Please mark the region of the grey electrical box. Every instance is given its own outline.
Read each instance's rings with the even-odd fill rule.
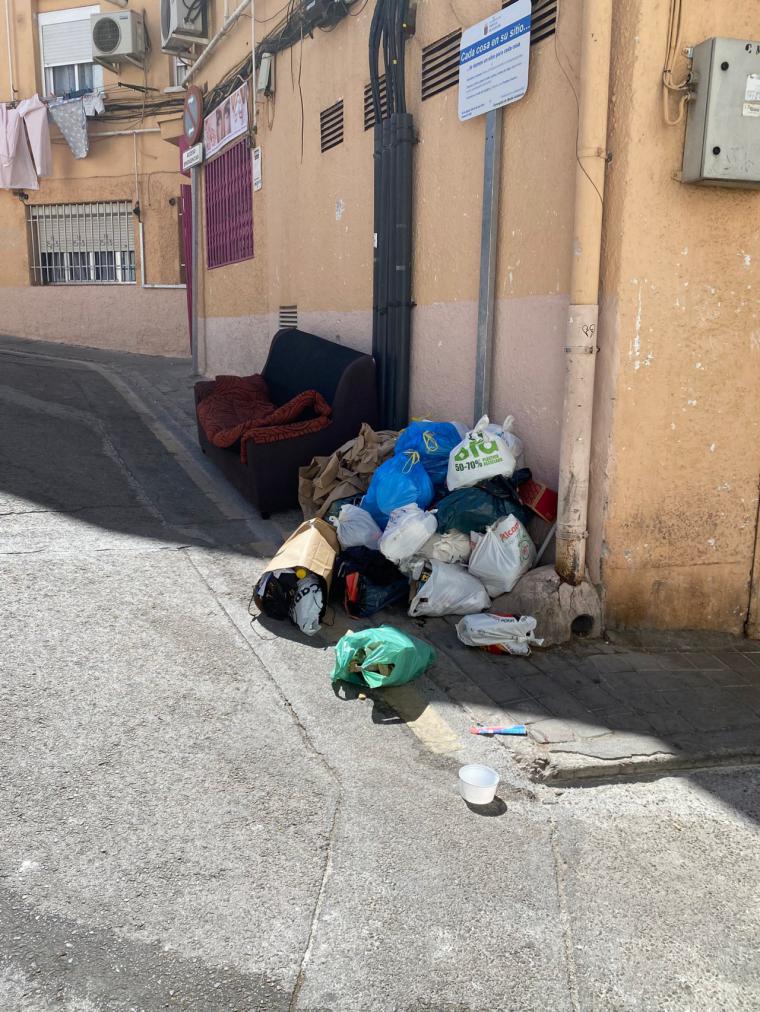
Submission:
[[[760,42],[727,38],[711,38],[694,47],[690,88],[694,96],[689,103],[682,172],[682,182],[735,187],[760,187]]]

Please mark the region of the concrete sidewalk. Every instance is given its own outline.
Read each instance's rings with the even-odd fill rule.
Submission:
[[[613,677],[647,669],[601,671],[645,654],[625,644],[589,644],[520,661],[464,650],[447,621],[408,626],[435,643],[439,661],[411,694],[358,701],[331,692],[332,644],[346,625],[339,615],[322,636],[308,641],[289,625],[250,621],[250,587],[296,515],[261,521],[201,456],[195,444],[188,364],[5,340],[0,345],[0,606],[3,616],[0,700],[0,1007],[28,1012],[155,1009],[437,1012],[532,1009],[719,1010],[760,1005],[756,894],[760,772],[751,767],[664,777],[655,782],[558,789],[535,781],[534,759],[555,744],[538,741],[550,707],[542,665],[549,660],[579,680],[566,691],[577,702],[584,685],[610,692]],[[456,767],[474,759],[494,765],[502,779],[497,802],[480,815],[456,796]],[[512,711],[531,720],[533,741],[508,743],[469,736],[469,723]],[[624,723],[596,720],[605,733],[583,739],[591,720],[568,712],[564,719],[578,743],[632,732],[633,699]],[[720,685],[707,664],[687,669]],[[506,700],[509,685],[523,694]],[[399,610],[385,619],[406,622]]]

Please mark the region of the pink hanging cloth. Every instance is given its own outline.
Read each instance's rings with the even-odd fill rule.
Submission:
[[[20,101],[17,106],[17,111],[23,119],[37,174],[39,178],[52,176],[52,153],[47,105],[36,94],[31,98]]]
[[[40,189],[27,139],[24,122],[17,110],[0,104],[0,188],[9,189]]]

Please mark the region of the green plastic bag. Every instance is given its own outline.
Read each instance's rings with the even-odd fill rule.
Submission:
[[[344,681],[364,687],[377,688],[404,684],[420,676],[435,661],[435,652],[431,646],[392,627],[384,625],[376,628],[346,633],[336,645],[336,663],[331,677],[333,682]]]

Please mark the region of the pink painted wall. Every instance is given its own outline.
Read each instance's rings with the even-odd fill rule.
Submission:
[[[130,285],[71,285],[73,286],[0,287],[0,327],[4,333],[14,336],[84,346],[166,356],[189,356],[190,350],[184,289],[145,289]]]

